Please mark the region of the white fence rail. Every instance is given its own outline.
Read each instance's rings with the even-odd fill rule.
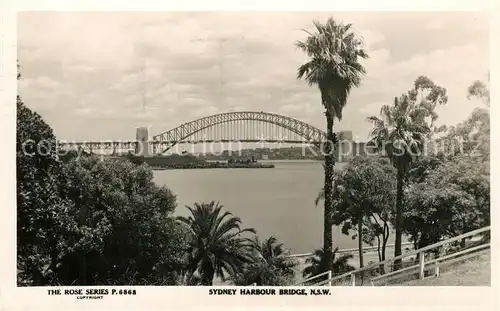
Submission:
[[[311,277],[304,280],[300,282],[293,285],[294,286],[298,286],[306,284],[313,280],[321,277],[322,276],[327,275],[327,280],[331,279],[332,277],[332,271],[330,270],[325,272],[324,272]],[[326,282],[330,285],[328,286],[331,286],[331,282]]]
[[[408,267],[385,274],[371,279],[372,285],[375,282],[388,277],[405,272],[414,270],[419,269],[419,278],[423,280],[426,271],[430,270],[435,269],[435,276],[439,276],[439,262],[446,261],[447,265],[455,261],[459,260],[461,261],[475,256],[477,254],[470,254],[466,256],[461,256],[472,252],[482,250],[490,247],[490,243],[486,243],[478,246],[473,247],[448,255],[441,257],[428,261],[424,260],[425,256],[419,256],[419,264]],[[458,259],[454,257],[460,256]],[[453,260],[447,260],[453,258]]]
[[[451,264],[452,262],[461,261],[477,255],[475,252],[490,248],[490,243],[488,242],[461,250],[454,253],[432,259],[426,261],[426,254],[430,251],[436,251],[442,246],[456,242],[463,241],[479,235],[483,235],[490,231],[490,225],[446,240],[441,241],[425,247],[405,253],[399,256],[371,264],[367,266],[336,276],[321,281],[312,285],[317,286],[329,284],[329,285],[341,282],[344,280],[350,279],[348,285],[355,286],[358,278],[356,275],[360,275],[362,285],[366,274],[370,285],[374,285],[375,282],[396,276],[400,277],[413,274],[418,270],[418,275],[421,280],[425,277],[425,272],[434,269],[435,271],[434,276],[439,276],[439,268],[441,263]],[[403,259],[414,256],[419,258],[418,264],[413,264],[414,260],[412,258],[409,262],[410,266],[405,267]],[[400,261],[402,265],[398,267],[393,267],[396,261]],[[380,275],[375,276],[370,274],[379,273],[379,269],[385,271]],[[395,270],[385,273],[386,266]],[[299,283],[300,285],[314,278],[314,277]]]
[[[287,257],[291,258],[295,258],[310,257],[314,255],[313,253],[302,253],[298,254],[293,254]],[[350,253],[358,252],[358,248],[353,248],[349,249],[345,249],[339,250],[336,252],[337,254]],[[369,252],[376,251],[378,247],[376,246],[372,246],[374,247],[367,247],[363,248],[363,252]],[[410,246],[414,247],[412,242],[405,242],[407,243],[402,243],[402,246]],[[395,246],[395,244],[389,244],[385,246],[387,247],[385,248],[391,248]]]

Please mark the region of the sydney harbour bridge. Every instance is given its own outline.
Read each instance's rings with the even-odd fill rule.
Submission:
[[[193,144],[218,142],[223,143],[239,142],[244,143],[257,143],[261,142],[291,144],[309,144],[318,145],[326,141],[326,133],[319,129],[309,124],[291,117],[273,113],[248,111],[222,113],[200,118],[180,125],[165,132],[153,135],[151,141],[147,128],[137,128],[136,140],[118,141],[82,141],[78,142],[68,141],[58,141],[59,148],[68,150],[73,149],[81,149],[92,152],[107,152],[113,154],[130,151],[136,155],[147,156],[163,154],[180,144]],[[338,132],[339,139],[352,141],[352,132]]]

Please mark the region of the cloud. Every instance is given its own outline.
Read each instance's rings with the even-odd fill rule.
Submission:
[[[443,29],[445,26],[444,22],[441,20],[434,20],[427,24],[426,28],[432,30],[436,30]]]
[[[360,108],[360,110],[358,110],[364,114],[362,115],[369,116],[378,116],[382,107],[382,106],[390,104],[387,102],[372,102],[374,103],[369,103]]]
[[[291,112],[302,111],[306,109],[306,106],[298,104],[286,104],[280,108],[280,111],[287,112]]]
[[[215,114],[219,112],[219,109],[216,107],[212,106],[208,106],[206,107],[202,107],[198,109],[194,110],[190,113],[190,116],[194,118],[199,118],[209,116]]]
[[[386,74],[393,76],[399,76],[398,81],[403,82],[407,85],[407,89],[411,87],[414,79],[419,75],[425,75],[431,78],[434,82],[447,88],[449,100],[448,104],[441,109],[440,119],[440,123],[454,124],[467,117],[476,105],[466,99],[466,94],[467,88],[473,80],[483,77],[489,66],[489,59],[487,51],[482,47],[472,44],[461,45],[447,48],[439,49],[427,54],[418,54],[404,62],[400,62],[386,68],[387,70]],[[405,91],[403,87],[396,84],[401,91]]]
[[[66,69],[67,71],[71,71],[87,73],[94,71],[96,68],[92,66],[84,65],[69,65],[71,66],[67,66]]]
[[[382,44],[385,39],[384,35],[382,33],[369,29],[364,29],[360,31],[359,30],[359,35],[363,38],[363,42],[365,47],[365,49],[370,50],[374,49],[372,48],[377,44]]]
[[[92,113],[94,111],[90,108],[86,107],[87,108],[79,108],[75,110],[75,113],[78,115],[88,115]]]
[[[314,19],[324,20],[331,14],[310,12],[268,13],[202,13],[92,12],[84,13],[52,12],[24,12],[19,14],[19,59],[23,76],[20,86],[21,95],[28,106],[41,113],[62,139],[133,139],[136,125],[152,124],[152,135],[199,117],[221,112],[247,110],[281,113],[310,123],[320,128],[324,127],[324,116],[318,89],[296,78],[297,67],[308,59],[294,44],[308,35],[301,29],[310,28]],[[363,61],[367,71],[361,86],[352,91],[342,120],[335,125],[338,130],[352,130],[355,135],[365,137],[370,126],[364,121],[368,113],[378,113],[377,105],[392,102],[393,97],[407,91],[419,75],[426,75],[449,90],[450,103],[443,109],[442,122],[455,123],[464,118],[474,104],[465,97],[466,88],[471,81],[482,78],[489,67],[487,33],[483,19],[476,13],[437,14],[433,13],[342,13],[334,13],[335,18],[353,23],[356,32],[363,37],[370,58]],[[443,24],[431,31],[424,27],[438,20]],[[474,25],[464,24],[462,20],[472,20]]]
[[[30,87],[42,89],[47,90],[52,90],[57,88],[60,84],[59,82],[49,77],[45,76],[41,76],[32,79],[24,80],[26,86],[30,86]]]

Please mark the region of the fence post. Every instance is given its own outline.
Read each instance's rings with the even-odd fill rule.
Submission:
[[[435,275],[435,277],[439,277],[439,267],[438,262],[436,262]]]
[[[353,272],[351,275],[351,285],[354,286],[355,286],[355,275]]]
[[[421,280],[424,279],[424,275],[425,259],[425,252],[420,252],[419,255],[419,270],[420,272],[419,277]]]
[[[328,286],[332,286],[332,280],[331,282],[332,276],[332,271],[330,271],[332,270],[328,271]]]

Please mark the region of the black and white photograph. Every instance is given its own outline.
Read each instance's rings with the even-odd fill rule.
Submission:
[[[205,286],[207,295],[329,296],[339,287],[421,287],[492,286],[490,184],[490,18],[484,11],[320,11],[282,12],[69,11],[25,11],[17,13],[16,202],[16,287],[73,288],[109,287],[133,297],[138,286]],[[80,299],[106,299],[107,291],[76,292]]]

